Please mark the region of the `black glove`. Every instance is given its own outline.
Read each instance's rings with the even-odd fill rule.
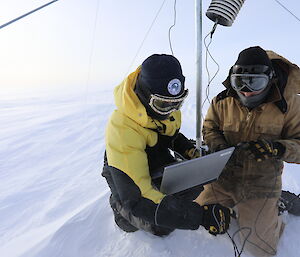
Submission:
[[[283,145],[279,142],[274,142],[263,139],[262,140],[252,141],[241,143],[237,146],[244,150],[248,151],[249,153],[248,157],[251,159],[255,159],[256,161],[260,162],[267,159],[272,158],[280,159],[283,155],[285,151],[285,146]]]
[[[169,228],[188,229],[195,230],[199,228],[201,222],[202,216],[202,207],[198,204],[194,202],[185,200],[179,199],[172,195],[166,195],[161,201],[157,207],[155,213],[155,225]]]
[[[203,210],[202,227],[203,225],[205,229],[209,231],[209,233],[215,236],[218,234],[224,234],[227,230],[229,227],[231,214],[230,216],[230,209],[219,204],[209,204],[211,205],[206,205],[202,206]]]

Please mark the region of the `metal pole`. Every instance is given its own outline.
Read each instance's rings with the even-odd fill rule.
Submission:
[[[202,126],[202,72],[202,0],[195,0],[195,6],[196,4],[195,13],[195,19],[196,25],[195,23],[196,33],[196,146],[199,150],[202,145],[202,132],[201,134]]]
[[[41,9],[55,2],[60,1],[58,0],[54,0],[50,2],[48,2],[48,3],[41,6],[29,12],[14,19],[4,24],[0,25],[0,29],[1,29],[21,19]]]

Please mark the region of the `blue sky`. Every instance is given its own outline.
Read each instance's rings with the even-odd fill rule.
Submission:
[[[118,0],[60,0],[52,5],[7,27],[0,30],[0,86],[2,92],[11,91],[23,92],[29,90],[83,90],[88,85],[90,90],[106,88],[112,88],[121,81],[128,71],[134,70],[146,57],[154,53],[170,53],[168,37],[168,30],[173,22],[173,0],[167,0],[139,52],[137,52],[154,18],[163,2],[162,0],[130,0],[126,1]],[[239,52],[244,48],[255,45],[259,45],[266,49],[271,49],[284,56],[294,62],[300,65],[300,36],[298,32],[300,28],[300,22],[277,4],[275,0],[254,1],[246,0],[232,27],[217,26],[210,49],[211,53],[220,66],[220,71],[213,83],[219,85],[226,75],[229,68],[236,59]],[[174,55],[181,61],[187,80],[187,86],[193,89],[195,81],[195,43],[194,0],[177,0],[177,22],[171,33]],[[0,20],[1,24],[43,4],[49,2],[38,0],[1,0],[0,7]],[[300,18],[300,2],[291,0],[280,1]],[[203,37],[211,30],[213,23],[203,14]],[[203,13],[207,10],[210,1],[203,0]],[[203,70],[203,82],[207,82],[207,77],[204,63]],[[209,72],[214,73],[216,66],[209,63]],[[205,59],[205,48],[203,47],[203,59]]]

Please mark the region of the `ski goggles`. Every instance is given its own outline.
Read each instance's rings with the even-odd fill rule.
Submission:
[[[235,90],[239,92],[242,91],[247,91],[256,92],[261,91],[265,89],[269,83],[270,79],[268,75],[264,74],[231,74],[230,79],[231,85]]]
[[[246,91],[257,92],[262,90],[266,88],[272,76],[273,75],[272,70],[269,66],[263,65],[234,65],[233,67],[232,65],[230,80],[232,87],[237,91]]]
[[[186,89],[181,95],[177,97],[173,97],[163,96],[156,94],[151,94],[149,104],[152,109],[156,112],[162,115],[166,115],[169,114],[174,111],[180,109],[184,101],[188,94],[188,89]]]

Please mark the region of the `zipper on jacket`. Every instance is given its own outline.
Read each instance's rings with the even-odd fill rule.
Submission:
[[[246,118],[246,122],[248,123],[250,119],[252,113],[248,111]]]
[[[244,130],[245,128],[245,134],[243,138],[244,141],[248,141],[249,136],[250,132],[250,128],[253,122],[251,121],[253,121],[252,117],[254,114],[251,110],[250,112],[247,108],[247,113],[245,121],[245,125]]]

